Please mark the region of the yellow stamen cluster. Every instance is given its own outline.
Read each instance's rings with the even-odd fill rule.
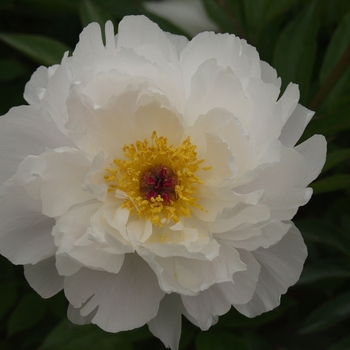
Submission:
[[[123,204],[123,207],[129,209],[131,213],[137,213],[140,218],[144,218],[151,221],[155,225],[161,227],[163,223],[171,221],[178,222],[180,217],[191,217],[191,209],[196,208],[204,210],[200,205],[196,203],[197,199],[193,196],[199,185],[203,183],[194,173],[201,168],[199,166],[205,159],[197,160],[196,146],[192,145],[189,137],[184,140],[179,147],[170,146],[166,137],[158,136],[154,130],[152,136],[152,141],[150,145],[146,138],[144,141],[138,141],[134,144],[124,145],[123,150],[125,159],[114,159],[112,166],[107,171],[105,179],[109,187],[109,192],[114,192],[117,190],[123,191],[127,197]],[[173,189],[175,195],[166,201],[160,194],[147,199],[141,189],[140,183],[145,175],[161,167],[170,169],[169,173],[176,178],[176,184]],[[207,170],[212,167],[206,167],[202,170]]]

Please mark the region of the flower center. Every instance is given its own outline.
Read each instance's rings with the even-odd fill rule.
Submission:
[[[158,136],[154,130],[151,145],[147,140],[141,141],[136,141],[135,144],[124,145],[123,150],[125,159],[114,159],[110,168],[106,169],[105,179],[108,184],[109,192],[123,191],[127,197],[122,205],[133,213],[137,213],[140,218],[145,218],[160,227],[166,222],[172,221],[176,223],[182,217],[191,217],[193,208],[204,210],[197,202],[195,193],[202,182],[195,174],[198,170],[208,170],[212,167],[201,167],[199,166],[205,159],[197,160],[196,146],[191,144],[189,137],[182,142],[180,146],[169,145],[166,137]]]
[[[150,169],[143,174],[140,178],[140,192],[142,197],[148,201],[159,196],[162,198],[165,205],[169,205],[176,200],[176,194],[175,187],[178,183],[177,178],[173,171],[167,167],[161,165]]]

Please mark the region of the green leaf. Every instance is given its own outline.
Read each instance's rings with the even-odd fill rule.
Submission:
[[[0,3],[0,10],[6,10],[13,9],[14,7],[14,0],[2,0]]]
[[[350,108],[346,105],[345,108],[341,110],[335,110],[331,111],[327,114],[321,118],[311,120],[303,135],[302,140],[305,140],[315,134],[318,133],[322,134],[326,136],[332,136],[337,133],[345,131],[350,129],[350,117],[349,119],[350,112]]]
[[[9,335],[11,336],[32,327],[42,320],[45,314],[45,309],[43,301],[36,293],[31,293],[24,296],[19,303],[9,318],[7,326]]]
[[[197,337],[195,342],[196,346],[196,350],[228,350],[228,343],[231,349],[240,350],[249,350],[248,346],[243,338],[238,337],[228,332],[216,329],[211,329],[210,331],[204,332],[199,333]]]
[[[0,36],[0,40],[6,43],[15,49],[21,52],[35,61],[40,64],[43,64],[49,66],[55,64],[60,63],[64,53],[70,50],[70,48],[64,44],[54,39],[43,36],[36,35],[18,34],[8,34],[2,33]]]
[[[350,293],[346,293],[331,300],[322,305],[312,312],[303,323],[302,327],[300,329],[300,333],[304,334],[319,331],[330,327],[350,317]]]
[[[45,350],[74,350],[78,349],[91,350],[101,349],[106,350],[133,350],[132,342],[127,339],[121,334],[108,333],[93,325],[78,326],[71,324],[68,320],[64,320],[54,328],[54,329],[46,338],[40,349]]]
[[[245,0],[244,3],[246,23],[250,34],[250,37],[253,38],[253,42],[256,42],[257,37],[262,29],[267,25],[276,17],[286,11],[292,4],[294,0],[262,0],[258,1],[254,0]]]
[[[336,64],[339,60],[345,51],[345,50],[349,44],[350,32],[350,12],[345,15],[334,34],[327,49],[323,62],[322,67],[320,70],[320,74],[319,79],[322,84],[327,78]]]
[[[329,222],[322,221],[316,220],[304,220],[296,222],[296,225],[299,229],[306,240],[313,242],[322,244],[333,247],[346,254],[350,256],[350,238],[348,234],[340,230],[335,226]]]
[[[341,260],[319,261],[305,266],[302,274],[297,284],[299,285],[308,284],[320,281],[325,279],[336,278],[350,278],[350,259],[345,260]]]
[[[27,73],[27,69],[19,62],[13,59],[0,59],[0,81],[10,81],[15,79]]]
[[[82,24],[85,28],[89,23],[93,22],[97,22],[100,26],[102,30],[102,34],[104,37],[104,33],[105,23],[109,20],[113,20],[113,19],[109,13],[105,11],[99,6],[98,7],[97,3],[90,0],[84,0],[81,2],[80,11],[80,16]]]
[[[319,180],[315,182],[310,185],[313,189],[315,194],[330,192],[347,189],[350,189],[350,175],[346,174],[340,174],[338,175],[330,176],[326,178]]]
[[[349,350],[350,348],[350,336],[347,336],[340,341],[335,344],[328,349],[330,350]]]
[[[319,24],[315,3],[313,3],[292,20],[282,31],[277,42],[274,53],[273,61],[273,65],[277,70],[278,74],[282,77],[283,89],[291,82],[299,84],[301,97],[300,100],[303,105],[306,102],[316,53],[316,40]]]
[[[323,171],[324,172],[332,168],[341,163],[342,163],[350,158],[350,148],[343,148],[345,149],[341,149],[328,153],[327,156],[326,162],[324,166]]]
[[[1,299],[0,308],[0,320],[4,316],[9,309],[13,306],[17,299],[17,288],[13,285],[9,285],[8,283],[4,283],[0,285],[0,301]]]

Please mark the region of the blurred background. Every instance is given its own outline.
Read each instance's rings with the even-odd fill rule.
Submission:
[[[261,58],[276,68],[283,81],[282,90],[291,82],[299,84],[302,104],[317,112],[305,131],[302,141],[316,133],[325,135],[328,142],[327,162],[319,179],[312,184],[314,195],[308,205],[300,209],[294,221],[303,234],[309,253],[300,281],[282,297],[280,307],[253,319],[246,318],[233,309],[207,332],[202,332],[184,319],[180,350],[323,350],[350,350],[350,105],[350,2],[346,0],[176,0],[151,1],[131,0],[0,0],[0,115],[5,114],[13,106],[25,104],[23,97],[24,86],[38,66],[59,63],[65,50],[72,52],[83,27],[92,22],[98,22],[103,26],[107,19],[112,20],[116,28],[123,15],[144,14],[157,23],[163,30],[191,37],[203,30],[234,33],[258,48]],[[94,325],[74,326],[66,318],[67,303],[62,292],[49,300],[42,300],[28,285],[24,278],[22,267],[14,266],[0,256],[0,350],[38,349],[43,350],[150,350],[164,349],[163,344],[151,334],[146,326],[133,331],[116,334],[105,333]]]

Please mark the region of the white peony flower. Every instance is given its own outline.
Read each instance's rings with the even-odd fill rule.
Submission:
[[[162,32],[158,26],[143,16],[123,18],[116,37],[110,21],[106,25],[106,46],[102,41],[99,26],[95,23],[85,28],[72,56],[65,55],[60,65],[39,68],[26,86],[24,96],[29,106],[16,107],[0,119],[1,167],[0,252],[15,264],[23,264],[27,281],[43,297],[47,299],[63,289],[69,302],[68,317],[77,324],[94,323],[108,332],[130,330],[148,323],[150,330],[167,346],[177,350],[181,329],[181,314],[205,331],[233,306],[244,315],[253,317],[279,306],[281,295],[298,280],[307,252],[300,233],[291,221],[298,208],[310,199],[312,190],[306,187],[319,173],[325,160],[326,144],[323,136],[317,135],[294,147],[313,113],[298,104],[299,94],[297,85],[290,84],[279,99],[281,82],[274,69],[260,59],[254,48],[233,35],[204,32],[192,40]]]

